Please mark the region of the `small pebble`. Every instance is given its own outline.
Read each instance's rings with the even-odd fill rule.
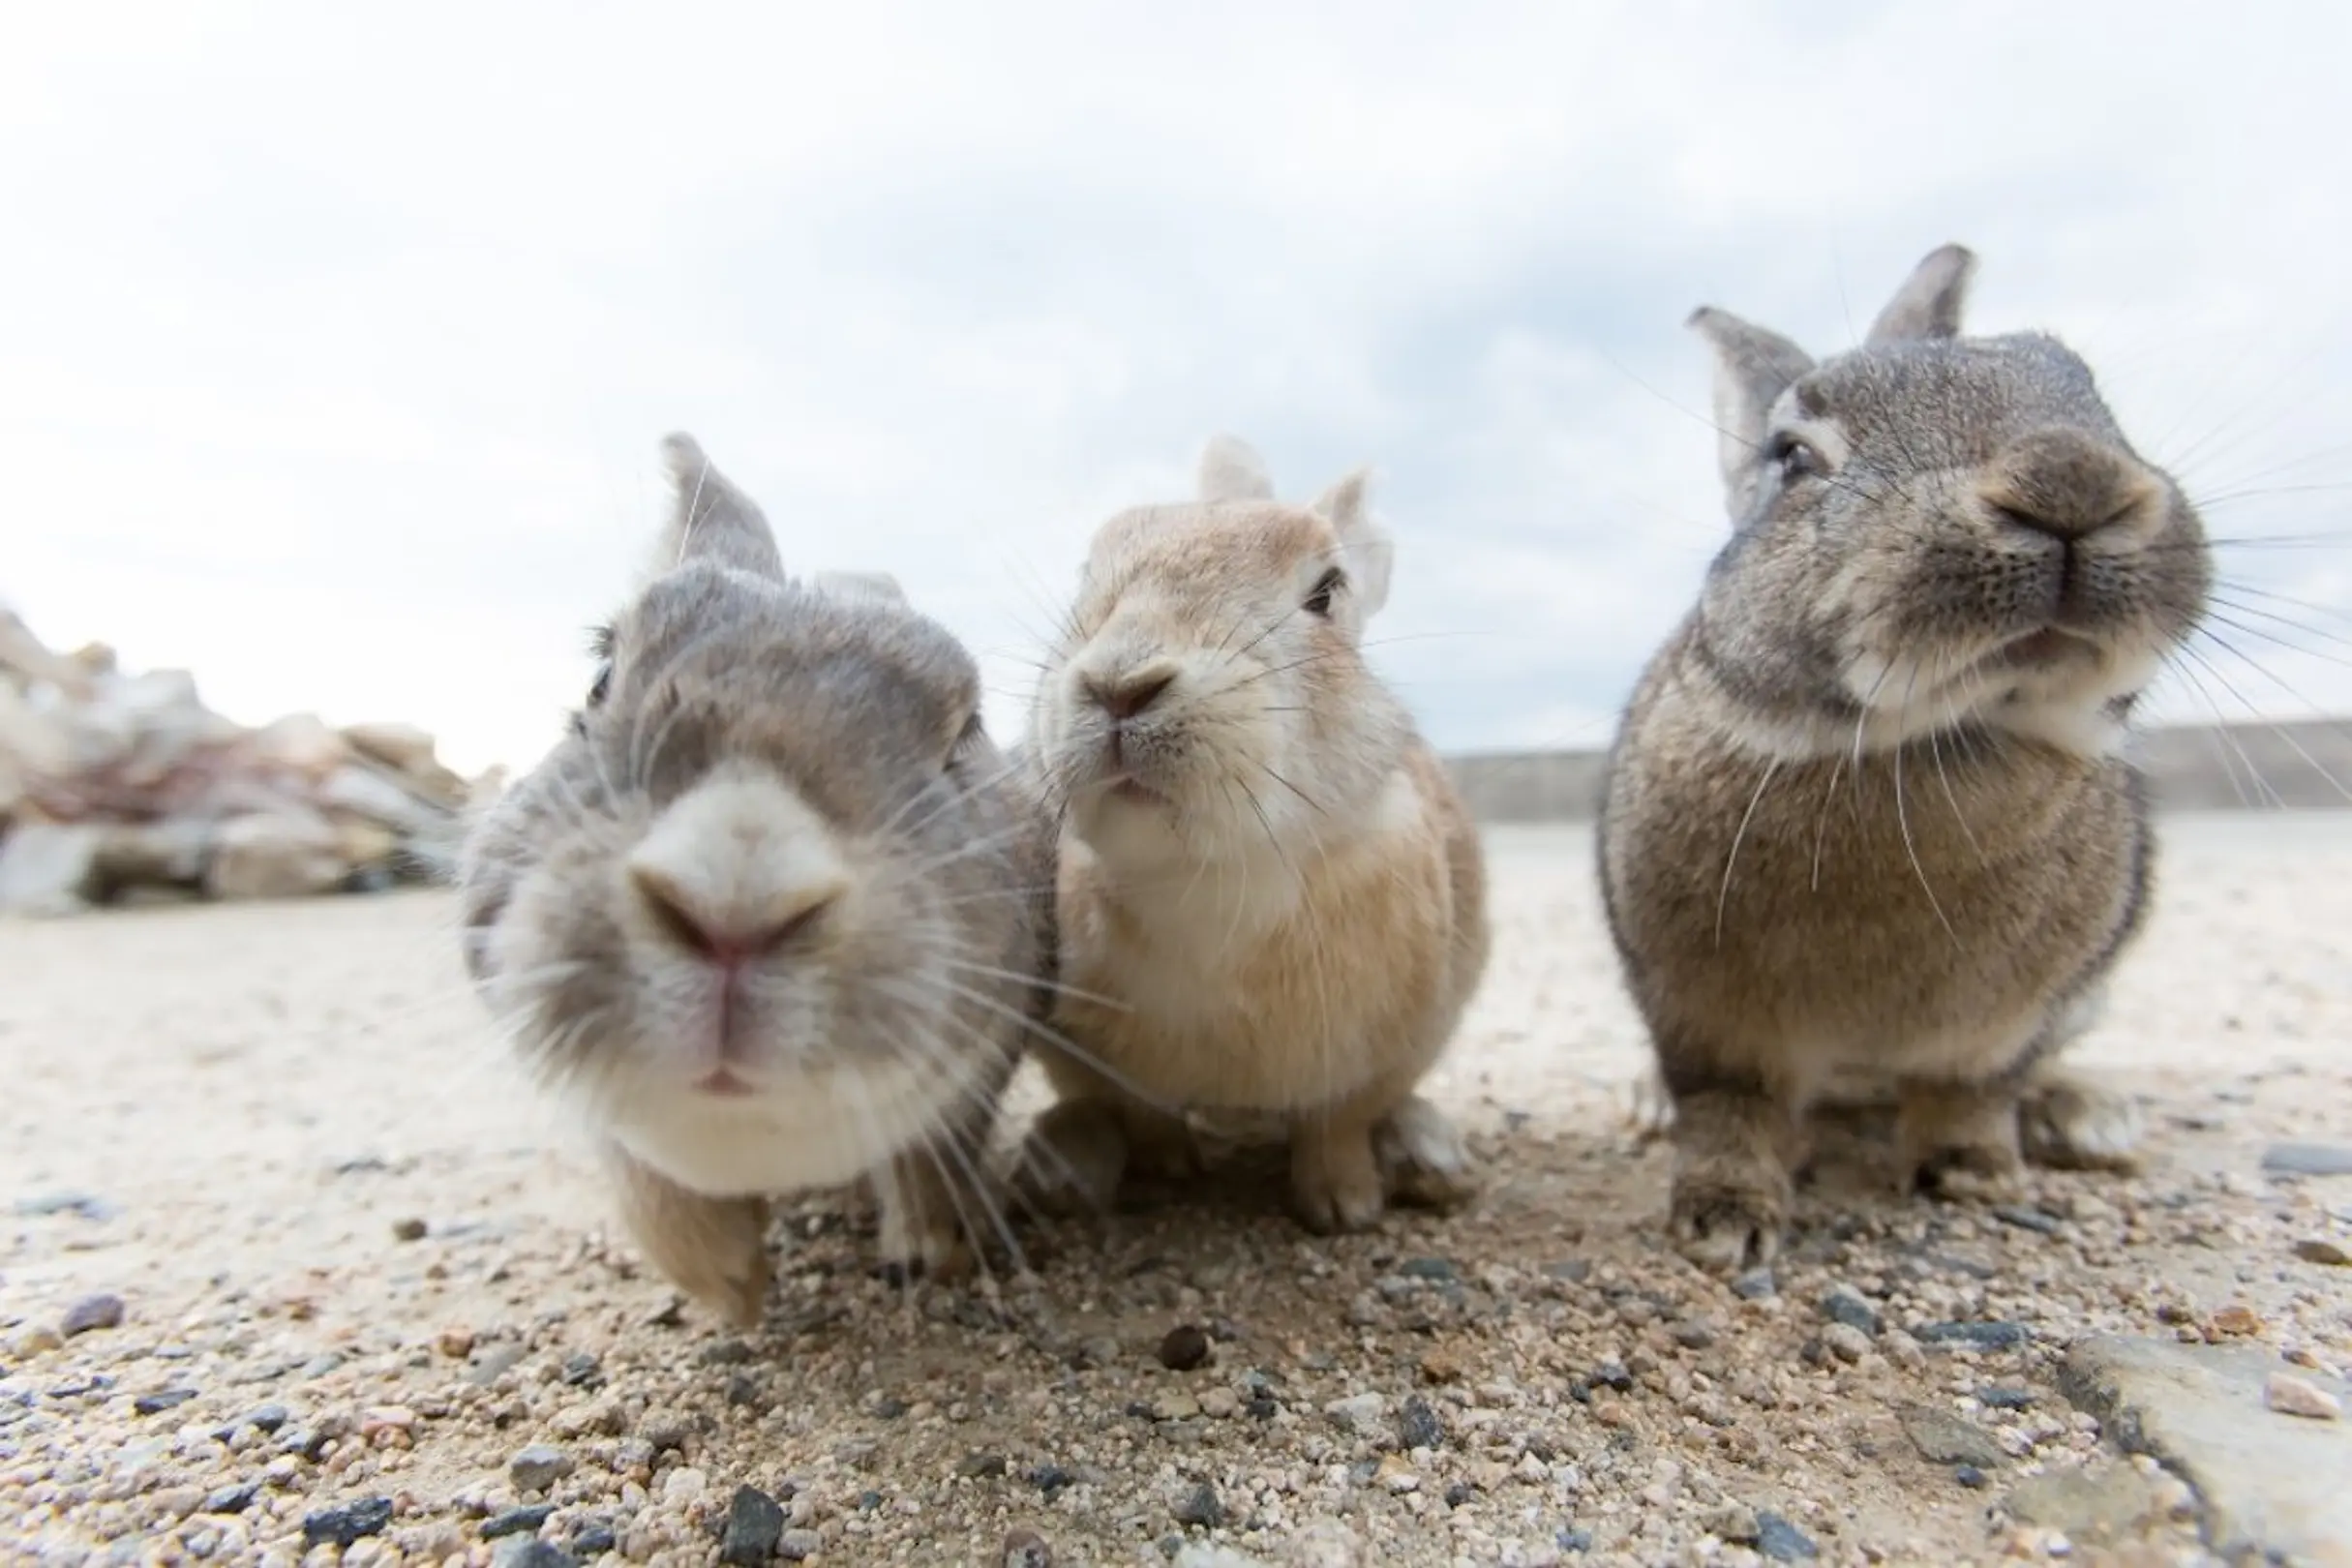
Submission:
[[[577,1558],[554,1544],[535,1537],[512,1537],[502,1541],[492,1556],[492,1568],[577,1568]]]
[[[1398,1273],[1409,1279],[1436,1282],[1451,1282],[1458,1277],[1457,1266],[1443,1257],[1425,1256],[1407,1259],[1399,1266]]]
[[[126,1305],[120,1296],[108,1293],[100,1293],[81,1298],[69,1307],[60,1322],[58,1331],[63,1338],[69,1340],[89,1332],[115,1328],[124,1321]]]
[[[968,1479],[997,1478],[1006,1475],[1008,1468],[1007,1461],[1003,1455],[992,1453],[976,1453],[966,1457],[957,1466],[957,1474]]]
[[[508,1475],[518,1490],[528,1492],[544,1492],[574,1471],[577,1462],[562,1450],[548,1444],[534,1443],[516,1453],[508,1463]]]
[[[423,1239],[428,1233],[428,1223],[420,1218],[405,1217],[394,1221],[391,1228],[394,1240],[407,1243]]]
[[[2272,1410],[2307,1419],[2333,1421],[2339,1419],[2342,1412],[2341,1402],[2336,1395],[2305,1379],[2283,1372],[2273,1372],[2265,1384],[2265,1402]]]
[[[252,1506],[258,1494],[259,1487],[252,1482],[223,1486],[210,1493],[201,1505],[202,1513],[218,1515],[231,1515],[243,1513]]]
[[[1400,1445],[1406,1450],[1438,1447],[1444,1440],[1444,1430],[1431,1404],[1417,1394],[1405,1398],[1400,1412]]]
[[[161,1390],[138,1396],[134,1401],[134,1410],[140,1415],[151,1415],[166,1412],[189,1402],[196,1397],[196,1390],[181,1387]]]
[[[361,1539],[378,1534],[389,1524],[394,1511],[390,1498],[377,1496],[306,1514],[301,1523],[305,1546],[327,1544],[347,1548]]]
[[[1582,1553],[1590,1551],[1593,1539],[1590,1531],[1582,1527],[1563,1525],[1555,1533],[1555,1544],[1564,1552]]]
[[[2306,1261],[2336,1267],[2352,1266],[2352,1251],[2334,1241],[2323,1238],[2308,1238],[2297,1242],[2294,1249],[2295,1255]]]
[[[731,1498],[721,1537],[720,1560],[737,1568],[754,1568],[769,1559],[783,1535],[787,1521],[783,1508],[770,1496],[753,1486],[739,1486]]]
[[[1771,1560],[1787,1562],[1815,1558],[1820,1553],[1813,1540],[1777,1513],[1760,1511],[1757,1516],[1757,1534],[1754,1546],[1761,1554]]]
[[[1850,1363],[1858,1362],[1871,1348],[1870,1339],[1864,1332],[1845,1322],[1831,1322],[1823,1329],[1821,1337],[1823,1343],[1841,1360]]]
[[[1345,1430],[1368,1432],[1380,1419],[1387,1404],[1382,1395],[1368,1392],[1333,1401],[1324,1406],[1325,1412],[1333,1421]]]
[[[2029,1334],[2024,1325],[2012,1321],[1990,1320],[1986,1321],[1950,1321],[1926,1324],[1914,1331],[1914,1337],[1924,1345],[1993,1350],[2015,1349],[2027,1342]]]
[[[570,1550],[581,1556],[589,1557],[618,1550],[618,1537],[612,1523],[600,1519],[591,1519],[575,1525],[569,1539]]]
[[[2020,1388],[1989,1386],[1976,1391],[1975,1398],[1979,1403],[1991,1409],[2017,1410],[2028,1408],[2035,1402],[2032,1390]]]
[[[1830,1322],[1848,1326],[1867,1336],[1875,1336],[1880,1332],[1881,1322],[1876,1309],[1857,1293],[1848,1288],[1841,1287],[1826,1294],[1821,1302],[1822,1315]]]
[[[1777,1284],[1773,1271],[1767,1267],[1759,1267],[1739,1274],[1733,1280],[1731,1287],[1735,1295],[1744,1300],[1755,1301],[1770,1299],[1777,1294]]]
[[[1187,1323],[1171,1329],[1161,1341],[1158,1350],[1158,1359],[1167,1369],[1182,1372],[1195,1370],[1206,1363],[1210,1355],[1210,1343],[1205,1331],[1196,1325]]]
[[[552,1504],[536,1504],[508,1509],[488,1519],[479,1529],[483,1539],[494,1539],[516,1534],[535,1534],[556,1510]]]
[[[24,1330],[15,1340],[14,1349],[18,1356],[26,1359],[63,1347],[64,1339],[56,1330],[45,1325],[35,1325]]]
[[[1006,1536],[1002,1554],[1003,1568],[1051,1568],[1053,1558],[1049,1544],[1037,1531],[1018,1527]]]
[[[1215,1489],[1207,1483],[1201,1483],[1184,1493],[1174,1505],[1173,1515],[1179,1523],[1210,1528],[1221,1523],[1225,1516],[1223,1507]]]
[[[1992,1211],[1998,1219],[2009,1225],[2041,1234],[2054,1234],[2061,1228],[2062,1222],[2060,1219],[2039,1209],[2003,1204]]]
[[[1971,1490],[1982,1490],[1987,1484],[1988,1478],[1983,1470],[1973,1464],[1963,1463],[1955,1466],[1953,1473],[1954,1479],[1961,1487]]]
[[[2287,1142],[2269,1145],[2261,1158],[2261,1168],[2265,1173],[2309,1176],[2334,1176],[2352,1175],[2352,1145],[2307,1142]]]
[[[818,1554],[823,1547],[823,1538],[815,1529],[794,1528],[784,1532],[776,1544],[776,1555],[787,1561],[801,1561]]]

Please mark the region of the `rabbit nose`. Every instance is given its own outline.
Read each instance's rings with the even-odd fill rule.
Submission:
[[[1152,707],[1173,684],[1176,677],[1173,669],[1161,664],[1113,678],[1085,677],[1082,682],[1089,697],[1116,722],[1131,719]]]
[[[2071,543],[2141,516],[2152,515],[2157,490],[2138,465],[2110,445],[2077,431],[2059,429],[2031,433],[2012,443],[1996,461],[1994,472],[1982,488],[1983,498],[2003,520],[2012,526]]]
[[[811,926],[836,899],[838,889],[822,886],[773,890],[768,896],[752,899],[711,897],[664,865],[640,861],[630,865],[629,876],[641,903],[662,932],[680,947],[724,968],[732,969],[771,954]]]

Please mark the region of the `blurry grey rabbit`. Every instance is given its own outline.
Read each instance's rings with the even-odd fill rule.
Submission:
[[[2151,886],[2153,844],[2147,792],[2126,750],[2135,701],[2203,618],[2213,571],[2201,521],[2173,480],[2134,452],[2080,358],[2047,334],[1961,335],[1971,252],[1947,245],[1925,257],[1854,349],[1817,362],[1788,339],[1709,307],[1691,318],[1715,350],[1719,460],[1734,530],[1709,566],[1699,601],[1642,675],[1612,751],[1600,831],[1602,890],[1623,972],[1649,1032],[1675,1149],[1670,1225],[1691,1255],[1725,1268],[1774,1255],[1811,1107],[1839,1099],[1893,1099],[1906,1181],[2005,1180],[2026,1153],[2058,1163],[2128,1163],[2137,1124],[2127,1098],[2062,1069],[2058,1052],[2095,1018],[2106,975],[2141,923]]]
[[[637,1245],[681,1289],[739,1325],[757,1321],[769,1274],[765,1235],[769,1195],[865,1180],[880,1198],[885,1260],[951,1275],[1000,1211],[980,1162],[999,1096],[1045,1010],[1052,942],[1049,824],[981,727],[978,667],[953,636],[908,606],[890,578],[863,575],[802,583],[788,577],[765,517],[681,435],[664,443],[677,499],[652,575],[599,639],[597,674],[568,735],[489,809],[471,832],[461,866],[468,970],[535,1079],[586,1114]]]

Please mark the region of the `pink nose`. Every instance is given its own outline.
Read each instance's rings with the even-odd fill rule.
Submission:
[[[632,868],[631,877],[641,901],[659,928],[677,945],[720,967],[731,970],[771,955],[810,927],[832,902],[829,897],[804,902],[788,909],[772,908],[761,911],[718,911],[705,905],[657,867],[641,865]]]

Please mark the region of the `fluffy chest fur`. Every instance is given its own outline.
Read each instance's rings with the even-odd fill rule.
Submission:
[[[1460,1005],[1462,922],[1448,847],[1415,769],[1401,770],[1359,834],[1323,853],[1273,856],[1129,883],[1079,844],[1066,851],[1061,871],[1062,979],[1077,995],[1066,995],[1057,1011],[1057,1027],[1141,1091],[1166,1103],[1200,1108],[1293,1110],[1328,1102],[1416,1058],[1433,1032],[1439,1045]]]
[[[1613,763],[1602,828],[1603,884],[1613,936],[1662,1055],[1703,1057],[1716,1069],[1758,1073],[1803,1099],[1837,1081],[1878,1074],[1970,1080],[1999,1070],[2034,1043],[2056,1012],[2100,976],[2136,921],[2146,891],[2148,833],[2137,777],[2120,759],[2085,760],[2041,742],[1980,733],[1917,741],[1900,751],[1793,761],[1738,749],[1669,675],[1645,681]]]

